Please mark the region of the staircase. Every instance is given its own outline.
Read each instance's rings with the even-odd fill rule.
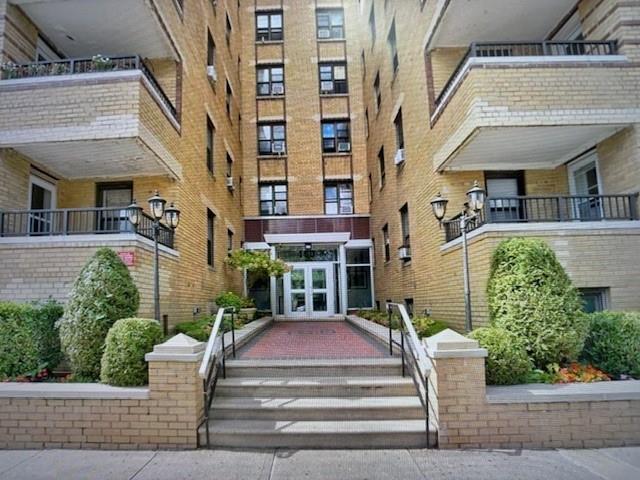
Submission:
[[[427,446],[425,413],[411,378],[402,376],[400,357],[376,359],[318,360],[227,360],[227,378],[218,380],[208,422],[210,447],[267,448],[422,448]],[[207,446],[206,428],[204,424],[199,431],[201,445]],[[433,444],[436,437],[432,429],[430,437]]]

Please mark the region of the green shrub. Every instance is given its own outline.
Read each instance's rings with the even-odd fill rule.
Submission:
[[[583,354],[584,359],[613,376],[628,375],[638,378],[640,374],[640,313],[622,312],[598,312],[587,315],[589,323],[589,332],[585,344]]]
[[[106,337],[104,353],[101,360],[101,382],[116,386],[139,386],[148,384],[148,370],[145,359],[145,354],[152,351],[154,346],[162,341],[163,337],[162,330],[158,321],[138,318],[125,318],[117,321],[110,329]]]
[[[518,337],[537,368],[544,368],[549,364],[576,360],[582,349],[587,331],[587,321],[581,313],[582,304],[578,293],[571,281],[549,246],[541,240],[514,238],[502,242],[493,253],[487,291],[490,317],[492,326],[504,328]]]
[[[215,317],[207,316],[194,321],[182,322],[175,325],[175,333],[182,333],[191,337],[197,340],[205,342],[209,339],[214,318]]]
[[[54,324],[62,315],[63,311],[62,306],[52,301],[36,304],[20,304],[8,302],[0,302],[0,379],[26,375],[33,376],[39,371],[47,368],[51,369],[57,366],[61,359],[60,341]]]
[[[229,291],[230,292],[224,292],[214,299],[214,301],[218,308],[226,308],[233,307],[237,310],[243,307],[243,299],[241,296]]]
[[[139,304],[139,293],[127,268],[114,251],[107,248],[103,248],[98,250],[82,269],[72,288],[63,318],[58,322],[62,347],[68,358],[74,377],[89,381],[96,381],[100,374],[100,364],[104,348],[105,337],[110,328],[117,320],[136,316]]]
[[[504,329],[496,327],[484,327],[475,330],[469,334],[469,337],[478,341],[481,347],[487,349],[488,353],[486,361],[486,383],[492,385],[508,385],[524,383],[527,379],[532,369],[531,362],[524,347],[515,335]]]
[[[430,317],[413,317],[412,322],[417,334],[421,338],[425,338],[430,337],[450,327],[443,321],[434,319]]]
[[[249,297],[241,297],[241,308],[255,308],[255,300]]]

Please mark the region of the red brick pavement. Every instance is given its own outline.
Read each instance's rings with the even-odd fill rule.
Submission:
[[[252,341],[239,352],[239,358],[246,359],[329,359],[352,358],[380,358],[386,356],[386,350],[382,344],[366,336],[344,321],[284,321],[275,323],[269,329]]]

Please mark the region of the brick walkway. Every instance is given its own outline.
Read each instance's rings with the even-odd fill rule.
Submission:
[[[381,358],[387,355],[386,350],[383,345],[360,332],[345,321],[284,321],[274,322],[273,326],[253,340],[239,352],[239,358],[244,359],[330,359],[353,358]]]

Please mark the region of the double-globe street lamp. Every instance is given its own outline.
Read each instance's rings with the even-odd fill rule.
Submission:
[[[160,305],[159,280],[159,237],[161,229],[161,221],[163,217],[173,233],[177,227],[180,219],[180,211],[175,207],[173,201],[170,206],[165,208],[166,200],[160,196],[157,189],[153,196],[148,199],[149,207],[153,221],[152,226],[154,245],[154,310],[155,318],[159,323],[161,322]],[[143,216],[143,209],[133,200],[132,204],[127,208],[128,218],[130,222],[136,230]]]
[[[470,281],[468,251],[467,234],[467,229],[469,222],[474,220],[479,217],[481,211],[484,207],[486,196],[486,192],[479,186],[476,180],[473,187],[467,193],[468,202],[462,212],[459,219],[460,230],[462,237],[463,269],[464,292],[465,312],[465,328],[467,332],[472,331],[472,318],[470,288]],[[442,197],[440,193],[431,201],[432,210],[435,217],[441,224],[446,214],[448,199]]]

